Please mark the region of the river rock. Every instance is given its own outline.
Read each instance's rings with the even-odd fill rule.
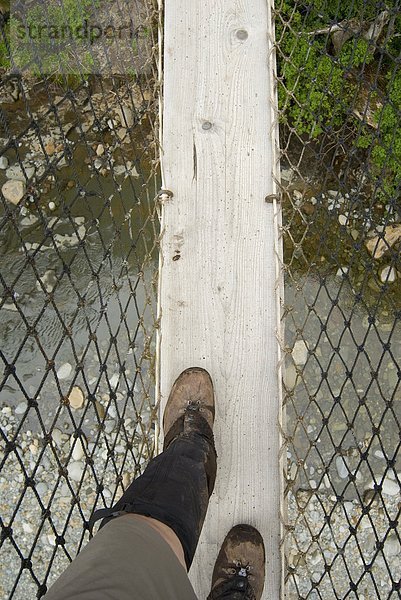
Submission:
[[[25,192],[25,186],[24,182],[16,180],[8,180],[2,187],[2,191],[3,195],[7,201],[17,206],[24,196]]]
[[[133,126],[134,120],[133,116],[132,111],[128,106],[123,105],[123,106],[118,108],[116,111],[119,117],[121,125],[124,127],[130,128]]]
[[[280,172],[281,174],[281,178],[290,183],[294,176],[294,171],[291,169],[289,169],[281,168]]]
[[[297,366],[303,366],[306,362],[308,355],[308,349],[304,340],[298,340],[294,345],[292,352],[292,356],[294,361]]]
[[[394,534],[388,536],[384,544],[384,554],[386,557],[388,561],[389,557],[399,556],[399,555],[401,551],[401,546],[399,541],[396,535]]]
[[[52,156],[56,151],[56,147],[54,142],[52,141],[54,140],[50,140],[45,144],[44,148],[46,152],[49,156]]]
[[[391,283],[395,281],[397,274],[395,268],[391,266],[386,266],[381,270],[380,277],[382,283]]]
[[[84,403],[84,395],[80,387],[76,386],[71,390],[69,397],[69,402],[70,406],[74,409],[78,409],[82,407]]]
[[[117,134],[118,138],[122,141],[126,138],[127,134],[127,129],[123,127],[118,129]]]
[[[114,174],[118,176],[123,174],[127,172],[127,170],[125,166],[123,165],[116,165],[114,168]]]
[[[54,270],[47,270],[44,274],[44,275],[40,277],[40,280],[45,288],[46,292],[51,293],[57,283],[57,278]],[[35,282],[37,287],[40,291],[42,288],[39,282]]]
[[[379,259],[395,244],[401,239],[401,224],[393,224],[385,227],[383,232],[380,234],[384,234],[383,238],[376,235],[367,240],[365,244],[367,249],[370,253],[374,259]]]
[[[71,364],[67,363],[64,363],[59,369],[57,372],[57,375],[58,379],[65,379],[69,377],[72,371],[72,367]]]
[[[33,532],[33,528],[31,524],[29,523],[24,522],[22,525],[22,526],[24,533],[28,534]]]
[[[0,169],[3,170],[7,169],[7,168],[9,164],[8,158],[5,156],[1,156],[0,159]]]
[[[297,373],[294,365],[293,364],[289,364],[286,368],[284,372],[284,379],[285,385],[288,390],[291,390],[295,388],[296,381],[297,377]]]
[[[51,434],[52,439],[55,444],[60,447],[61,447],[62,443],[62,433],[58,428],[54,428]]]
[[[348,470],[347,466],[343,458],[344,457],[338,456],[335,461],[337,472],[339,476],[342,480],[347,478],[349,473]]]
[[[343,266],[338,269],[336,273],[336,277],[340,278],[345,276],[348,272],[348,267]]]
[[[70,463],[69,463],[67,467],[67,470],[69,478],[73,480],[78,482],[81,480],[82,472],[83,474],[84,465],[82,462],[78,461],[74,461]]]
[[[32,165],[28,164],[24,165],[24,171],[19,164],[17,164],[10,167],[6,170],[6,176],[8,179],[25,182],[27,179],[31,179],[35,173],[35,169]]]
[[[43,498],[45,494],[46,494],[48,490],[48,486],[43,482],[41,482],[36,485],[36,490],[39,496],[39,497]]]
[[[114,373],[110,378],[109,380],[109,384],[112,389],[115,389],[117,386],[119,382],[120,377],[118,373]]]
[[[21,226],[25,227],[29,227],[37,223],[39,220],[36,216],[32,214],[29,214],[23,218],[20,223]]]
[[[105,414],[105,409],[103,405],[97,400],[96,399],[95,405],[96,411],[100,420],[101,420],[104,418]]]
[[[397,495],[401,492],[400,487],[397,482],[393,480],[387,476],[384,480],[382,485],[382,489],[383,493],[393,496]]]
[[[19,403],[15,409],[15,414],[19,414],[17,415],[23,414],[25,413],[28,407],[27,403],[25,401],[23,402]]]
[[[84,447],[82,442],[80,438],[75,438],[73,435],[70,439],[70,443],[73,448],[72,453],[72,458],[76,461],[80,461],[85,455]]]
[[[96,152],[97,156],[102,156],[104,154],[105,150],[103,144],[99,144],[97,147]]]

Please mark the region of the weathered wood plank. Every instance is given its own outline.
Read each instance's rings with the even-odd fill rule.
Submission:
[[[275,158],[271,100],[274,95],[268,57],[271,31],[269,7],[267,1],[165,0],[164,93],[162,148],[163,185],[175,195],[163,205],[160,289],[160,390],[162,410],[173,381],[185,367],[196,365],[209,369],[215,384],[217,409],[215,432],[219,463],[217,481],[191,575],[197,594],[204,599],[209,591],[212,568],[222,539],[233,524],[247,522],[256,525],[264,536],[267,554],[265,599],[279,599],[281,578],[279,501],[280,495],[279,451],[279,396],[277,372],[278,353],[276,336],[277,312],[274,206],[265,202],[265,196],[275,192],[272,176]]]

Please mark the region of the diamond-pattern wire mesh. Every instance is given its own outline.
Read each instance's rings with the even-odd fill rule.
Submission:
[[[155,339],[157,327],[156,298],[158,247],[158,101],[159,83],[157,35],[160,15],[155,1],[138,2],[141,19],[135,26],[145,33],[135,47],[141,54],[139,72],[113,76],[44,73],[30,69],[14,75],[9,59],[9,15],[3,15],[1,30],[2,44],[0,184],[0,263],[1,358],[0,393],[1,441],[0,483],[1,523],[0,563],[2,567],[0,594],[2,598],[40,597],[88,539],[88,521],[94,509],[111,505],[135,476],[139,475],[154,451],[157,416],[154,393]]]
[[[287,597],[330,600],[336,598],[399,598],[401,573],[399,519],[400,508],[401,358],[400,332],[401,302],[401,215],[400,192],[401,170],[401,19],[399,2],[357,2],[278,0],[275,7],[276,42],[280,132],[283,265],[285,289],[282,317],[285,333],[283,348],[285,367],[283,381],[286,463],[284,500],[287,506],[285,533],[285,576]]]

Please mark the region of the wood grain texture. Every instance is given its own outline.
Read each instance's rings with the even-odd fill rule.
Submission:
[[[274,600],[280,597],[281,565],[279,543],[280,535],[279,407],[277,334],[278,310],[276,282],[275,227],[277,205],[264,202],[266,195],[274,193],[275,127],[271,103],[274,96],[269,55],[271,40],[270,9],[266,0],[241,1],[237,0],[165,0],[164,91],[162,145],[163,186],[173,192],[174,197],[163,204],[162,223],[160,288],[159,381],[162,411],[174,379],[188,366],[202,366],[210,372],[214,381],[216,396],[215,436],[218,455],[218,476],[190,578],[200,599],[206,598],[210,590],[211,573],[220,545],[231,526],[240,522],[251,523],[259,528],[264,537],[267,557],[264,599]]]

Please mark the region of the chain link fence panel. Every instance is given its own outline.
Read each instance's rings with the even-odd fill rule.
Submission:
[[[278,100],[280,128],[283,267],[285,290],[282,317],[285,333],[283,352],[285,365],[283,383],[286,423],[284,435],[287,456],[285,476],[285,500],[288,512],[284,529],[286,597],[313,600],[396,598],[400,597],[401,557],[399,526],[400,503],[401,343],[401,262],[400,258],[401,224],[400,186],[401,182],[401,12],[398,0],[381,3],[361,0],[343,3],[332,0],[280,0],[275,7]]]
[[[88,539],[88,521],[95,508],[110,506],[147,463],[156,448],[157,418],[154,390],[156,333],[158,325],[156,302],[159,233],[157,189],[159,184],[158,101],[160,83],[158,33],[160,15],[156,1],[122,2],[60,0],[46,3],[26,2],[9,6],[1,1],[0,54],[0,224],[0,403],[1,437],[0,487],[1,529],[0,562],[2,566],[0,597],[17,599],[41,597]]]

